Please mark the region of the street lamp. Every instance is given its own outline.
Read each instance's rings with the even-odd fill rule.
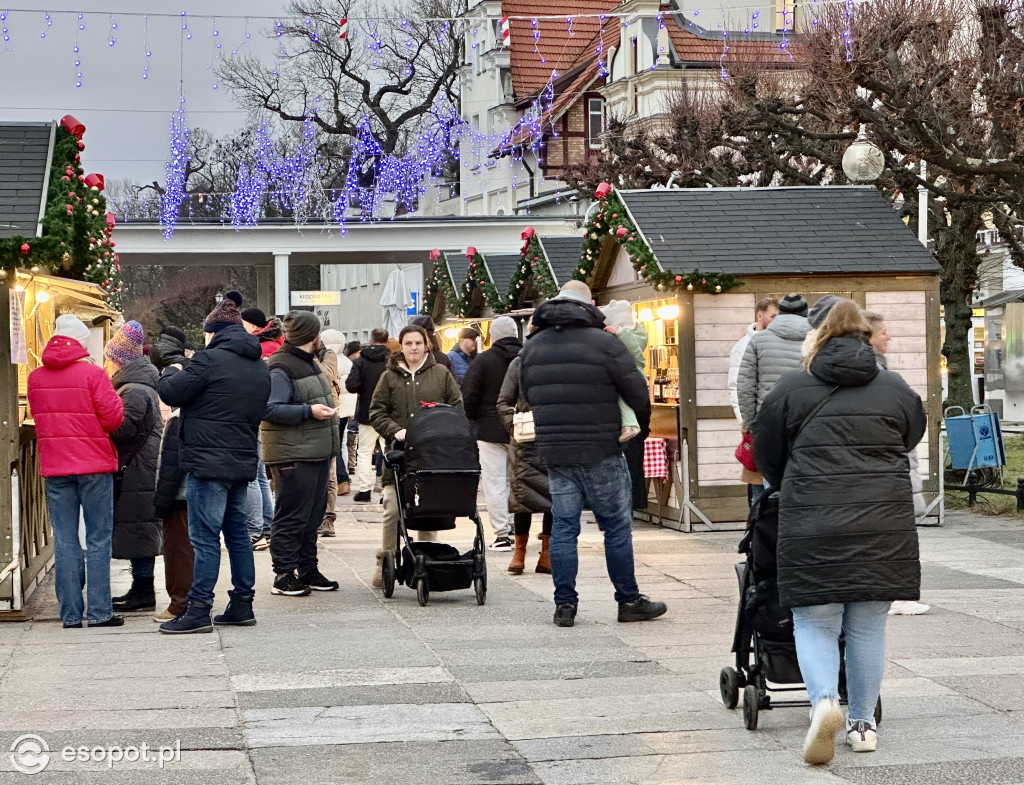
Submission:
[[[842,166],[845,174],[850,181],[856,183],[865,183],[872,182],[878,179],[884,169],[885,159],[883,152],[867,139],[865,125],[861,124],[857,138],[845,151],[842,160]]]
[[[224,295],[222,292],[218,291],[215,295],[215,301],[218,305],[224,299]]]

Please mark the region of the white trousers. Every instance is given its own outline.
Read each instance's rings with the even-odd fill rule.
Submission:
[[[490,522],[496,536],[510,536],[512,527],[512,516],[508,509],[510,489],[508,475],[509,445],[492,443],[477,440],[481,469],[481,481]]]
[[[379,441],[382,451],[385,450],[384,441],[370,425],[359,423],[358,446],[356,466],[355,489],[356,493],[373,492],[376,476],[372,458],[375,446]]]

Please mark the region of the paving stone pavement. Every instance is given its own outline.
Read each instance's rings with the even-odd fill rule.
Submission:
[[[0,783],[214,783],[399,785],[657,783],[708,785],[882,783],[1013,785],[1024,781],[1024,524],[956,513],[944,529],[921,529],[924,599],[934,608],[928,616],[891,618],[879,751],[858,756],[841,744],[831,766],[811,768],[800,759],[808,712],[797,707],[762,713],[758,731],[744,730],[740,710],[725,710],[718,696],[718,670],[728,663],[736,604],[736,533],[684,534],[645,525],[635,530],[637,572],[642,590],[669,603],[669,614],[653,623],[618,625],[597,527],[586,525],[581,540],[580,613],[572,630],[553,627],[550,577],[529,572],[515,578],[505,572],[509,554],[488,552],[489,591],[485,607],[478,607],[471,591],[434,594],[424,609],[404,586],[388,601],[370,587],[381,509],[339,505],[338,538],[321,541],[321,570],[341,583],[340,591],[301,598],[272,597],[269,553],[258,553],[257,627],[218,629],[213,635],[160,636],[148,615],[132,615],[120,630],[62,630],[50,578],[31,599],[34,622],[0,624]],[[64,760],[63,748],[139,747],[180,749],[180,758],[166,763]],[[50,747],[49,766],[31,778],[16,770],[7,751],[26,732],[40,735]],[[113,567],[115,593],[131,580],[121,562]],[[472,528],[462,524],[448,539],[468,543]],[[218,586],[218,607],[226,600],[227,579]]]

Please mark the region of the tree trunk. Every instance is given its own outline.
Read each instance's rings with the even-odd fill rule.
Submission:
[[[942,267],[940,287],[940,300],[944,308],[945,336],[942,352],[947,362],[948,396],[944,406],[957,405],[969,410],[973,403],[972,378],[974,369],[969,348],[972,337],[972,296],[977,284],[979,259],[976,250],[976,234],[981,225],[980,210],[977,205],[968,203],[951,210],[952,221],[949,226],[942,225],[934,232],[937,258]]]

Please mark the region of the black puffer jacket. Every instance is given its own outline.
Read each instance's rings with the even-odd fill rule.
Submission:
[[[594,465],[620,453],[621,418],[618,403],[620,395],[635,412],[642,430],[648,428],[651,409],[646,382],[628,351],[619,339],[604,330],[604,315],[590,303],[557,298],[540,305],[533,317],[534,330],[522,352],[521,385],[534,414],[538,448],[547,465]]]
[[[179,491],[186,474],[180,465],[179,413],[175,413],[168,420],[164,428],[160,449],[155,499],[156,514],[162,519],[166,519],[171,514],[173,505],[178,499]]]
[[[161,371],[172,364],[177,363],[183,366],[188,365],[188,360],[185,356],[185,351],[187,347],[183,334],[175,328],[169,328],[172,332],[162,332],[151,348],[149,356],[150,360],[157,370]]]
[[[371,345],[362,349],[359,356],[353,361],[351,369],[345,383],[346,392],[358,394],[356,413],[356,420],[361,424],[369,424],[370,402],[379,379],[385,370],[390,351],[386,345]]]
[[[543,513],[551,510],[551,497],[546,469],[534,442],[517,442],[511,438],[511,452],[512,474],[510,481],[509,511],[513,513]],[[523,395],[520,383],[521,360],[517,357],[509,366],[496,403],[496,411],[508,433],[513,432],[513,414],[531,410]]]
[[[180,464],[183,470],[201,479],[218,480],[229,483],[248,482],[256,478],[258,457],[257,435],[270,393],[270,376],[268,367],[262,360],[259,340],[234,324],[217,332],[205,351],[198,352],[184,371],[168,368],[161,377],[158,386],[161,399],[171,407],[180,407]]]
[[[755,421],[754,460],[768,483],[781,489],[777,554],[780,599],[784,606],[793,607],[864,601],[916,600],[919,596],[920,561],[907,453],[918,444],[926,430],[926,417],[919,397],[898,374],[878,369],[874,352],[861,336],[846,336],[830,340],[813,360],[810,374],[803,370],[786,373],[765,399]],[[814,413],[814,409],[833,391],[830,398]]]
[[[163,523],[154,508],[156,474],[162,424],[156,387],[159,374],[146,356],[132,360],[117,371],[111,380],[123,403],[125,416],[122,424],[111,436],[117,449],[120,474],[119,493],[114,506],[113,558],[124,559],[151,557],[160,555]]]
[[[468,419],[474,424],[477,440],[500,444],[509,444],[509,434],[498,415],[496,407],[499,393],[509,366],[524,346],[518,338],[510,337],[497,340],[491,348],[479,354],[470,366],[462,383],[463,406]]]

